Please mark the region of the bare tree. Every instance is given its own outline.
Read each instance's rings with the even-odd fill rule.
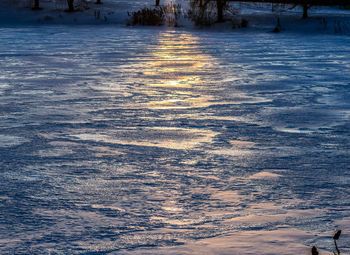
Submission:
[[[34,3],[34,7],[31,9],[36,10],[41,10],[40,6],[39,5],[39,0],[35,0]]]
[[[303,14],[302,18],[304,19],[308,18],[308,9],[312,6],[308,4],[303,4],[302,8],[303,6]]]
[[[68,8],[68,12],[74,12],[74,0],[67,0]]]
[[[217,22],[222,22],[224,21],[223,17],[223,13],[225,6],[226,8],[227,1],[225,0],[216,0],[217,12]]]
[[[224,10],[227,5],[228,0],[214,0],[215,3],[216,4],[217,20],[218,23],[224,21]],[[204,11],[209,6],[209,2],[214,1],[212,0],[195,0],[201,9],[202,7]]]

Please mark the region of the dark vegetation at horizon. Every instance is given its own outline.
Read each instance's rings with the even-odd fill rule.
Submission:
[[[232,22],[232,28],[244,28],[248,27],[248,20],[239,15],[239,9],[235,8],[228,3],[236,1],[237,0],[189,0],[189,6],[187,10],[182,10],[181,5],[170,2],[168,5],[160,5],[160,0],[155,0],[155,6],[150,8],[146,7],[128,14],[131,18],[128,20],[127,25],[136,25],[157,26],[166,25],[174,27],[177,27],[179,23],[178,20],[181,16],[193,22],[197,26],[201,27],[206,26],[210,26],[216,23],[228,22]],[[286,0],[286,3],[272,4],[272,12],[274,13],[276,9],[289,10],[299,6],[298,2],[302,2],[299,0],[295,0],[295,4],[286,4],[294,0]],[[284,30],[281,25],[279,14],[276,13],[276,25],[272,32],[279,32]],[[303,4],[301,6],[303,10],[302,18],[304,19],[308,18],[308,11],[313,5]],[[262,2],[266,3],[271,2],[281,2],[285,0],[243,0],[245,2]],[[325,30],[327,27],[327,21],[323,18],[322,23]],[[338,32],[343,29],[338,24],[339,28],[335,26],[334,31]],[[320,2],[315,5],[320,5],[329,0],[320,0]],[[343,3],[350,2],[350,0],[338,0]],[[307,2],[314,2],[317,0],[304,1]],[[346,9],[348,6],[344,4],[343,8]],[[328,6],[332,6],[335,3],[333,2]]]
[[[224,22],[224,11],[227,7],[229,2],[239,2],[262,3],[270,3],[284,5],[284,6],[288,5],[292,8],[298,6],[302,6],[303,10],[303,18],[308,18],[308,10],[313,6],[346,6],[346,7],[350,6],[350,0],[189,0],[191,6],[197,6],[201,12],[207,11],[210,7],[214,3],[216,10],[217,17],[216,22]],[[74,4],[74,0],[66,0],[68,7],[67,12],[75,12]],[[40,4],[40,0],[34,0],[34,5],[32,9],[35,10],[41,10]],[[156,7],[160,6],[160,0],[155,0],[155,5]],[[96,0],[95,4],[102,4],[101,0]],[[145,8],[142,12],[147,12]]]

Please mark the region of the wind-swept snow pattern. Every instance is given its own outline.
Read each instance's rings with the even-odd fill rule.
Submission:
[[[337,227],[345,230],[338,244],[344,253],[350,251],[349,225],[350,177],[349,173],[350,115],[349,38],[344,36],[257,33],[174,30],[164,28],[80,27],[76,28],[49,26],[45,27],[2,28],[0,38],[0,254],[291,254],[308,254],[312,245],[331,253],[333,232]]]

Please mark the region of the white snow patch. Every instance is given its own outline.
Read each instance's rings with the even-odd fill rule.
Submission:
[[[275,179],[280,177],[282,176],[278,174],[265,171],[263,171],[258,173],[257,173],[249,177],[251,179]]]
[[[10,147],[19,145],[29,141],[29,140],[26,139],[22,137],[17,136],[3,135],[0,134],[0,147]]]

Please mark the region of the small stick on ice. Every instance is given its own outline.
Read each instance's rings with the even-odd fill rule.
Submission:
[[[340,251],[337,245],[337,242],[336,242],[339,238],[341,234],[341,230],[339,230],[334,234],[333,238],[336,250],[338,255],[340,255]]]

